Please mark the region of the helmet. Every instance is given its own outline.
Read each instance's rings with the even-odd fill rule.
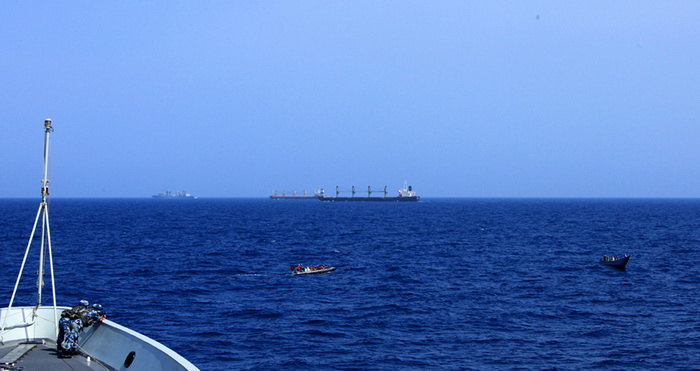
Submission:
[[[86,300],[81,300],[79,303],[80,305],[88,307],[86,306],[89,306],[89,302]]]
[[[98,303],[95,304],[94,303],[92,307],[97,310],[102,310],[102,305],[100,304],[96,304]]]

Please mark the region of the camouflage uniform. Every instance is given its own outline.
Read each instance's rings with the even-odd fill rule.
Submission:
[[[71,332],[70,323],[70,315],[65,310],[61,315],[59,322],[59,333],[57,343],[57,349],[60,351],[64,351],[64,353],[69,353],[72,347],[72,343],[69,337]]]
[[[101,322],[102,320],[102,316],[106,316],[100,304],[94,304],[85,317],[86,318],[84,324],[86,328],[96,322]]]
[[[75,306],[71,310],[63,311],[59,323],[60,329],[59,336],[60,342],[57,347],[62,351],[62,356],[68,357],[71,355],[78,353],[78,340],[79,332],[83,327],[82,321],[80,318],[80,312],[88,308],[89,304],[86,300],[81,300],[79,305]]]

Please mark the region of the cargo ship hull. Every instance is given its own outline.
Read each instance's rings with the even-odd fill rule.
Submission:
[[[356,196],[356,189],[353,185],[351,191],[352,195],[350,197],[344,196],[340,196],[340,192],[349,192],[343,190],[338,186],[336,186],[335,198],[326,194],[324,189],[318,189],[315,191],[315,195],[319,200],[329,202],[416,202],[420,200],[420,197],[414,192],[412,187],[405,180],[403,188],[398,190],[398,196],[387,196],[387,186],[384,187],[383,191],[372,190],[371,186],[368,186],[366,196]],[[376,196],[372,197],[372,193],[379,194],[384,194],[381,196]]]
[[[279,192],[275,190],[272,195],[269,196],[270,199],[279,200],[283,199],[284,200],[312,200],[316,198],[316,195],[309,195],[305,189],[302,194],[295,191],[288,193],[284,191]]]
[[[276,195],[272,195],[271,194],[270,199],[275,199],[294,200],[313,200],[317,197],[315,196],[288,196]]]
[[[337,202],[356,202],[354,201],[363,202],[416,202],[420,200],[420,196],[396,197],[327,197],[319,197],[317,198],[322,201]]]

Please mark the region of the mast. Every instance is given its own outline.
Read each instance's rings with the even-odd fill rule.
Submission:
[[[39,263],[37,283],[37,301],[33,316],[37,316],[37,311],[42,303],[42,291],[44,284],[45,257],[47,247],[49,256],[55,324],[58,325],[57,313],[55,284],[50,231],[49,214],[49,188],[48,169],[49,153],[50,133],[53,132],[52,120],[48,118],[44,120],[44,141],[43,174],[41,192],[41,202],[39,206],[32,231],[25,252],[5,317],[2,322],[2,327],[0,330],[0,339],[5,330],[8,315],[10,314],[25,265],[36,231],[40,216],[41,218],[41,237]],[[57,326],[55,326],[56,336],[58,331]]]
[[[41,211],[43,208],[42,229],[42,235],[40,253],[40,261],[37,282],[37,286],[38,290],[37,295],[37,308],[41,305],[42,299],[42,289],[44,285],[44,275],[45,257],[46,245],[48,245],[50,250],[50,237],[49,218],[47,197],[49,197],[48,161],[49,155],[50,132],[53,131],[51,119],[45,119],[44,122],[45,131],[44,142],[44,160],[42,186],[41,192],[42,198],[40,206]],[[53,274],[53,269],[51,269],[51,273]]]

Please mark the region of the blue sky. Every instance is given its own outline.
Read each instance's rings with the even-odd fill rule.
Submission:
[[[1,2],[0,7],[0,39],[3,51],[0,61],[0,197],[39,197],[44,118],[52,117],[55,129],[51,144],[51,184],[54,197],[147,197],[164,189],[185,190],[203,197],[266,197],[274,189],[282,190],[365,186],[399,188],[407,179],[423,197],[700,197],[700,22],[700,3],[691,1],[329,1],[190,1],[60,2]]]

